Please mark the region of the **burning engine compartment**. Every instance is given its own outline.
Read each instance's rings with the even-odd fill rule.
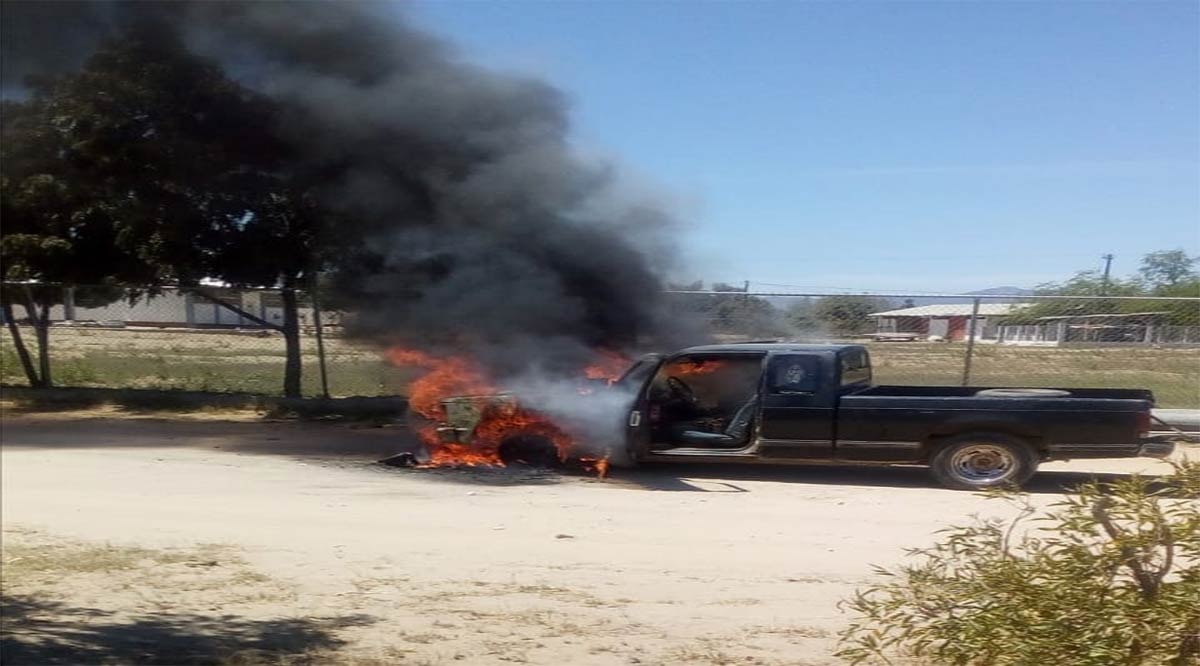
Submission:
[[[610,416],[612,427],[619,424],[626,400],[614,386],[631,361],[617,352],[596,351],[594,362],[579,369],[574,377],[520,377],[504,382],[491,378],[483,365],[463,355],[439,355],[395,346],[385,352],[389,361],[397,366],[418,368],[422,373],[409,388],[409,422],[427,454],[414,460],[419,467],[488,466],[502,467],[514,463],[549,467],[573,462],[603,478],[610,468],[606,447],[612,440],[611,430],[595,422]],[[548,409],[536,411],[524,405],[533,403],[548,404]]]

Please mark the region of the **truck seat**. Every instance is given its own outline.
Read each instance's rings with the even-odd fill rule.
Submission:
[[[721,448],[742,448],[748,443],[752,428],[759,396],[756,395],[742,405],[721,433],[716,433],[693,430],[686,430],[679,433],[678,438],[681,443],[686,446]]]

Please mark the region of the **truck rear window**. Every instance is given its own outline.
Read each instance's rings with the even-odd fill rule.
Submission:
[[[840,355],[841,371],[841,382],[843,386],[853,384],[871,381],[871,370],[868,355],[864,350],[851,350],[844,352]]]
[[[817,391],[820,385],[820,365],[817,357],[804,355],[786,355],[775,357],[771,362],[768,372],[768,384],[770,392],[774,394],[808,394]]]

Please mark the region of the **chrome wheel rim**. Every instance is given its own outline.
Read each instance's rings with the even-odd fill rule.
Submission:
[[[951,458],[951,467],[959,478],[970,483],[977,484],[1001,481],[1009,477],[1017,466],[1017,459],[1007,448],[992,444],[974,444],[960,448]]]

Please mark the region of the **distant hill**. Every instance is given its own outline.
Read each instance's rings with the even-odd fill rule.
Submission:
[[[1034,290],[1016,287],[1006,286],[973,291],[968,293],[974,295],[1008,295],[1025,296],[1035,294]]]
[[[1033,294],[1034,290],[1008,286],[1002,286],[973,291],[965,292],[966,295],[997,296],[1010,296],[1019,297]],[[971,303],[973,299],[965,298],[946,298],[912,297],[910,299],[900,298],[895,300],[902,302],[912,299],[914,307],[935,304]],[[985,302],[996,303],[1011,302],[1007,299],[990,298]]]

